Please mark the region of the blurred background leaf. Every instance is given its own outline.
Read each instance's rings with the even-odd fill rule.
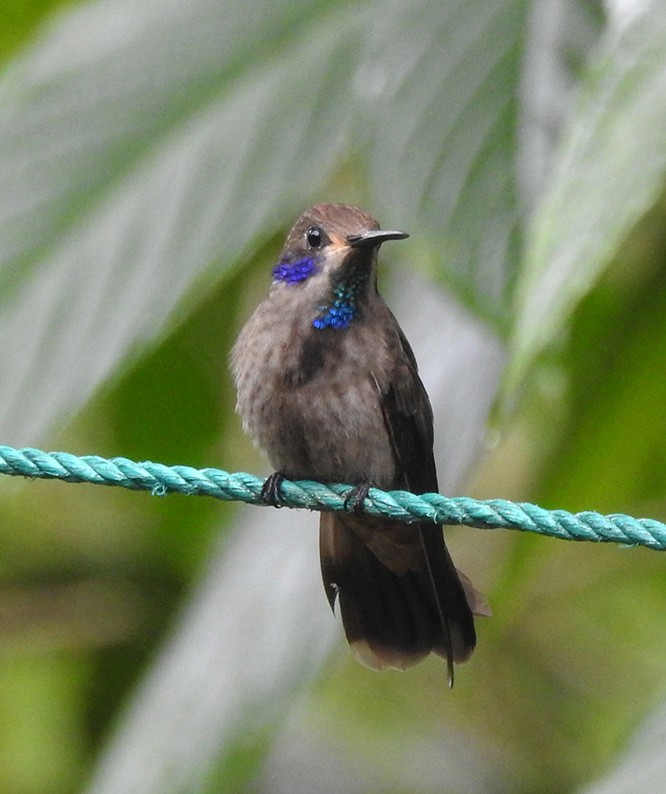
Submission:
[[[663,120],[666,109],[666,54],[662,45],[666,31],[666,8],[662,2],[647,3],[631,19],[609,26],[594,53],[564,131],[547,196],[534,214],[519,291],[511,379],[519,379],[535,354],[561,329],[564,321],[607,266],[622,240],[662,194],[666,160],[666,145],[663,134]]]
[[[364,2],[196,0],[105,0],[101,2],[5,4],[0,49],[5,64],[0,83],[0,441],[241,470],[267,470],[239,431],[226,359],[235,333],[263,293],[285,229],[315,199],[354,202],[413,235],[384,256],[383,288],[415,348],[436,413],[436,452],[445,491],[664,517],[663,386],[659,374],[664,348],[664,47],[665,8],[661,2],[368,0]],[[665,669],[663,565],[658,554],[467,530],[449,532],[456,561],[488,595],[495,617],[479,624],[479,649],[448,692],[441,665],[430,659],[407,676],[371,673],[352,662],[320,589],[314,517],[172,497],[164,500],[101,489],[8,481],[1,484],[0,629],[0,792],[290,792],[567,791],[605,774],[606,790],[654,790],[628,739],[648,711],[650,736],[659,729]],[[504,410],[487,419],[499,394]]]

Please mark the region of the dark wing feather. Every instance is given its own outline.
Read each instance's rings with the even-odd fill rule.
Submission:
[[[415,358],[412,349],[396,322],[401,354],[395,357],[399,363],[393,378],[381,395],[381,405],[387,430],[393,450],[396,466],[396,485],[416,493],[436,492],[438,488],[436,469],[433,451],[433,416],[430,401],[419,375]]]
[[[433,449],[433,422],[431,405],[426,391],[420,379],[413,351],[396,323],[401,355],[397,355],[398,366],[390,383],[381,392],[381,405],[385,423],[392,447],[396,466],[396,485],[416,493],[435,492],[438,488]],[[444,544],[441,527],[428,523],[418,525],[430,581],[441,620],[442,636],[434,650],[447,658],[450,682],[453,680],[453,660],[462,661],[469,657],[476,644],[473,616],[457,572]]]

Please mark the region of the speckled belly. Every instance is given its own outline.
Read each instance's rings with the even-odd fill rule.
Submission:
[[[370,481],[378,485],[391,486],[394,476],[394,460],[374,385],[368,378],[343,387],[334,382],[317,388],[314,383],[294,391],[288,399],[268,400],[265,408],[275,413],[276,432],[262,434],[264,447],[273,466],[292,477],[316,479],[326,481],[362,482]]]
[[[380,392],[372,368],[382,369],[381,346],[370,344],[370,340],[359,343],[359,334],[332,337],[337,346],[316,351],[316,370],[308,374],[303,365],[305,332],[294,323],[264,322],[260,311],[255,316],[256,322],[245,330],[239,338],[234,355],[234,368],[238,393],[237,408],[246,430],[266,453],[272,466],[291,478],[305,478],[356,483],[370,481],[381,487],[392,487],[395,475],[395,463],[380,404]]]

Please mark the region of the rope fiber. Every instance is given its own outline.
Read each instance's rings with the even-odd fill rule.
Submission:
[[[573,514],[564,510],[548,510],[529,503],[517,503],[499,499],[479,500],[466,497],[447,497],[437,494],[416,495],[405,491],[385,491],[371,487],[362,509],[372,516],[384,516],[409,523],[426,520],[441,524],[470,526],[485,529],[511,529],[535,533],[567,540],[605,542],[644,546],[656,550],[666,550],[666,524],[652,519],[638,519],[622,514],[604,515],[591,511]],[[0,474],[122,487],[133,490],[143,490],[162,496],[171,493],[211,496],[218,499],[265,506],[261,493],[264,480],[248,473],[231,473],[215,468],[197,469],[182,465],[169,466],[151,462],[138,463],[122,457],[108,459],[98,456],[77,456],[64,452],[47,452],[32,448],[21,449],[0,445]],[[342,484],[326,485],[318,482],[285,480],[280,487],[281,503],[286,507],[325,511],[343,511],[347,509],[345,501],[353,486]]]

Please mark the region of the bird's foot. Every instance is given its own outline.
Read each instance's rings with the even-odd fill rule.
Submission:
[[[267,478],[262,486],[261,495],[262,501],[266,504],[280,509],[283,505],[280,489],[285,477],[282,472],[276,471]]]
[[[373,484],[369,482],[364,482],[355,486],[346,497],[344,503],[345,509],[357,515],[361,515],[364,510],[364,503]]]

